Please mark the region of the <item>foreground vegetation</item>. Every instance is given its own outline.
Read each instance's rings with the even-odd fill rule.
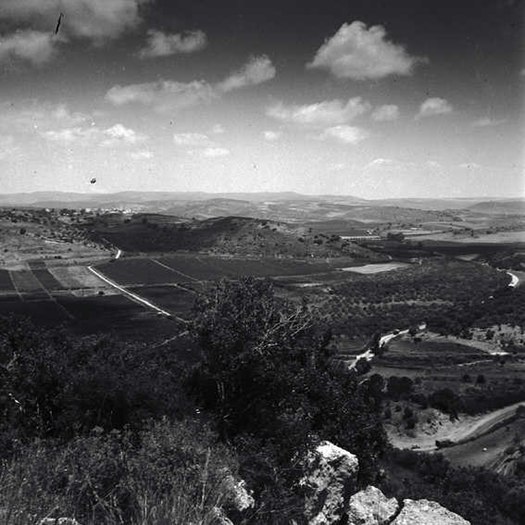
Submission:
[[[119,343],[105,337],[76,341],[64,333],[39,331],[27,323],[7,318],[0,325],[0,358],[2,378],[0,406],[2,413],[0,432],[2,456],[0,508],[5,509],[6,523],[37,523],[43,516],[73,516],[82,523],[207,523],[226,494],[223,484],[228,475],[239,474],[253,491],[258,505],[243,520],[252,523],[286,523],[302,514],[302,496],[298,481],[302,475],[304,452],[321,439],[329,439],[357,454],[362,464],[361,483],[368,483],[377,479],[379,458],[387,444],[379,416],[378,393],[348,375],[341,375],[331,367],[327,345],[329,338],[319,329],[309,305],[298,308],[275,297],[270,283],[250,279],[235,283],[221,283],[196,305],[195,318],[189,330],[201,350],[201,360],[191,368],[182,366],[171,346],[151,347]]]
[[[235,523],[268,524],[301,523],[305,497],[298,482],[304,474],[304,455],[315,443],[327,439],[359,456],[361,485],[380,484],[388,495],[434,499],[478,525],[489,514],[495,524],[520,523],[525,495],[523,470],[508,478],[472,470],[456,470],[438,457],[391,452],[382,423],[385,411],[383,399],[400,399],[429,404],[453,415],[458,408],[453,393],[438,392],[423,399],[418,385],[408,378],[363,377],[334,366],[334,353],[323,320],[311,303],[288,300],[276,294],[270,281],[246,278],[235,281],[220,281],[197,298],[185,336],[161,343],[128,343],[101,336],[78,339],[63,331],[43,331],[22,320],[7,318],[0,320],[0,522],[9,525],[36,524],[44,517],[74,516],[82,525],[127,523],[131,524],[214,523],[218,507],[233,512]],[[256,505],[243,513],[234,513],[231,500],[231,479],[242,479],[253,493]],[[491,492],[502,495],[496,503],[486,496]],[[501,275],[486,274],[497,286]],[[192,360],[184,359],[191,347]],[[485,388],[476,379],[476,388]]]

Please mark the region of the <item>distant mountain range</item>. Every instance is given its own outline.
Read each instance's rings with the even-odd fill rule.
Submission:
[[[239,216],[296,220],[365,219],[378,221],[378,215],[388,216],[393,215],[407,215],[407,221],[414,213],[407,212],[401,213],[400,209],[409,210],[425,210],[450,213],[455,210],[467,210],[474,213],[491,214],[525,214],[525,199],[501,199],[463,198],[432,199],[410,198],[369,200],[352,196],[328,195],[311,196],[292,192],[230,193],[181,192],[147,192],[130,191],[109,194],[97,193],[38,192],[0,195],[0,206],[21,206],[36,207],[125,209],[137,212],[162,213],[186,217],[206,218],[221,216]],[[378,208],[388,208],[382,214]]]

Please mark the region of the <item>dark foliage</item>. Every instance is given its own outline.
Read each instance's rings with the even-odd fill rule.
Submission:
[[[334,370],[327,347],[328,339],[316,327],[315,316],[306,304],[297,305],[278,299],[270,282],[248,278],[237,282],[220,282],[196,307],[196,318],[191,330],[199,341],[203,356],[202,363],[196,368],[190,383],[202,406],[213,413],[223,440],[234,439],[249,456],[252,466],[254,455],[264,465],[246,472],[263,495],[269,485],[268,472],[280,471],[283,478],[277,485],[292,486],[300,471],[298,459],[314,440],[327,439],[356,454],[360,459],[362,482],[373,481],[377,472],[376,463],[385,446],[385,435],[379,419],[379,393],[376,385],[367,381],[361,385],[349,373],[341,374]]]
[[[388,462],[386,466],[390,473],[389,477],[381,484],[386,493],[394,495],[400,499],[406,498],[417,499],[423,498],[436,501],[470,521],[474,525],[501,525],[525,523],[525,482],[522,478],[502,476],[481,468],[453,468],[443,456],[436,454],[427,454],[405,450],[391,450],[388,455]]]

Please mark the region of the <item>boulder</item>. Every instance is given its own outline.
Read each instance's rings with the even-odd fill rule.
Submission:
[[[394,517],[398,511],[399,505],[396,498],[387,498],[378,488],[369,485],[367,488],[353,495],[350,499],[347,506],[347,520],[348,525],[383,525],[389,523]]]
[[[244,480],[236,480],[233,475],[229,474],[225,478],[224,483],[224,487],[226,495],[226,502],[228,507],[237,512],[242,513],[255,505],[254,499],[246,488]]]
[[[415,501],[410,499],[405,499],[402,511],[392,523],[392,525],[470,525],[470,522],[464,519],[460,516],[448,510],[437,503],[423,499]]]
[[[307,456],[306,474],[300,482],[305,491],[305,516],[309,525],[328,525],[336,523],[342,518],[348,498],[355,491],[359,466],[357,457],[349,452],[325,440],[313,451]]]

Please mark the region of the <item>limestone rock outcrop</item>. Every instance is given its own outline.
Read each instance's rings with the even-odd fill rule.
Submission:
[[[406,499],[401,512],[392,523],[392,525],[467,525],[471,523],[460,516],[448,510],[435,502],[423,499],[415,501],[410,499]]]
[[[350,499],[346,508],[347,520],[348,525],[383,525],[390,522],[395,516],[400,508],[396,498],[388,498],[377,488],[369,485],[367,488],[353,495]]]
[[[357,457],[349,452],[325,440],[307,457],[307,474],[300,482],[306,493],[305,512],[309,525],[328,525],[337,522],[341,517],[346,502],[356,487],[358,470],[359,466]]]

